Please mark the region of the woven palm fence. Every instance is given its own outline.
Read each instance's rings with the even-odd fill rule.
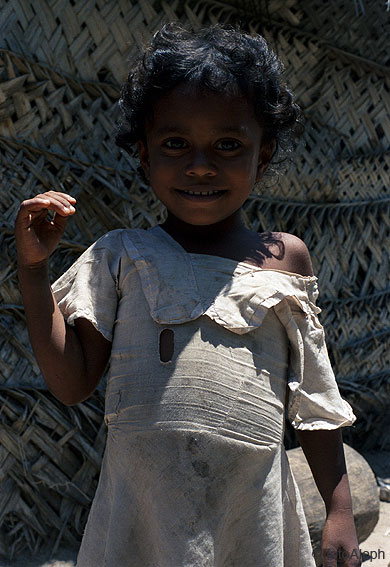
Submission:
[[[104,409],[104,380],[90,400],[73,407],[65,407],[48,393],[30,349],[17,281],[13,224],[20,201],[48,189],[64,190],[78,198],[77,214],[69,221],[63,241],[51,261],[53,281],[99,236],[117,227],[147,228],[163,221],[166,213],[149,188],[136,177],[137,158],[123,155],[112,141],[120,85],[127,75],[128,62],[164,22],[177,20],[197,28],[215,22],[240,23],[246,30],[262,32],[286,64],[286,76],[307,116],[306,133],[294,166],[249,197],[244,209],[246,222],[252,229],[290,231],[303,239],[311,251],[315,273],[319,276],[322,315],[331,357],[342,394],[351,402],[359,421],[347,434],[346,441],[364,448],[390,448],[389,420],[386,407],[390,399],[390,269],[389,260],[390,204],[389,179],[390,157],[390,77],[388,44],[390,15],[380,1],[364,1],[364,15],[356,8],[363,3],[343,3],[314,0],[225,1],[84,0],[4,0],[0,4],[0,205],[1,211],[0,254],[0,553],[12,557],[27,549],[34,552],[50,542],[54,549],[61,543],[78,545],[96,487],[105,442]]]

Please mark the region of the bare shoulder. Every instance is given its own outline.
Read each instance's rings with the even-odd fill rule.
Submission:
[[[279,269],[299,274],[303,276],[313,276],[313,271],[311,259],[309,251],[305,243],[298,237],[288,233],[276,232],[272,234],[275,239],[281,243],[283,248],[283,253],[280,257],[279,264],[280,265]]]

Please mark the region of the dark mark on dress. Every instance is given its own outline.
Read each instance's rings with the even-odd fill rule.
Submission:
[[[194,461],[193,460],[192,465],[196,472],[202,477],[208,477],[210,474],[210,470],[209,465],[207,462],[203,461]]]

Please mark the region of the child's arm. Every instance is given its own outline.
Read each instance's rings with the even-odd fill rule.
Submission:
[[[297,431],[298,438],[312,472],[316,484],[325,504],[327,517],[322,538],[323,567],[336,567],[340,564],[344,567],[355,567],[361,565],[352,509],[352,504],[342,442],[342,435],[340,429],[335,430]]]
[[[19,210],[15,224],[15,232],[18,255],[18,274],[25,310],[29,335],[33,350],[49,390],[64,404],[72,405],[86,399],[95,389],[103,373],[109,356],[111,345],[93,326],[90,322],[84,319],[77,319],[74,327],[69,326],[65,321],[51,291],[48,269],[48,258],[57,245],[63,233],[68,215],[74,214],[74,208],[68,208],[75,203],[75,199],[65,194],[52,191],[23,202]],[[47,210],[55,210],[55,216],[51,222],[46,219]]]
[[[323,567],[336,567],[340,564],[344,567],[355,567],[361,564],[359,557],[359,550],[352,510],[352,504],[348,479],[345,462],[341,430],[336,430],[297,431],[298,438],[311,470],[318,489],[325,503],[327,518],[323,533],[322,540]],[[283,234],[286,251],[286,261],[290,262],[287,269],[305,276],[313,276],[313,271],[309,252],[303,241],[296,237],[288,234]]]

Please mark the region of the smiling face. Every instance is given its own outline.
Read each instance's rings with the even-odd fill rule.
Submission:
[[[167,208],[169,215],[191,225],[202,226],[211,225],[230,218],[237,218],[240,208],[251,192],[256,181],[269,163],[270,149],[262,146],[262,129],[255,115],[254,110],[245,97],[226,96],[210,91],[199,91],[188,85],[181,85],[160,97],[154,105],[153,115],[146,125],[146,141],[137,143],[142,167],[156,195]]]

